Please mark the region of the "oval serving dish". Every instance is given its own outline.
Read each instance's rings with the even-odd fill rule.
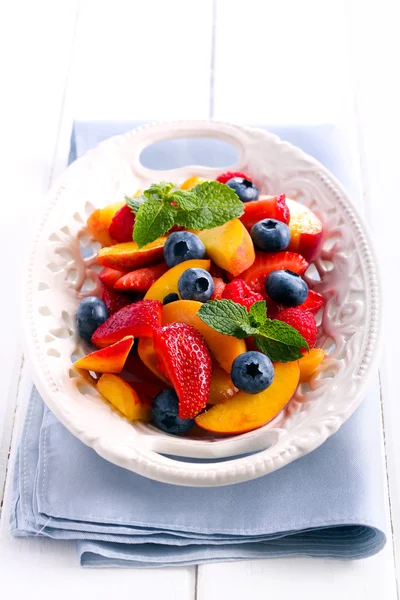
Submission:
[[[344,423],[361,402],[369,377],[377,360],[381,311],[376,262],[368,233],[362,219],[338,181],[317,161],[292,145],[263,130],[241,127],[227,123],[200,121],[182,121],[146,126],[107,140],[71,165],[53,187],[30,255],[24,303],[27,353],[33,367],[35,384],[51,411],[74,435],[109,461],[147,477],[172,484],[191,486],[219,486],[246,481],[269,473],[317,448]],[[228,169],[250,172],[263,194],[283,193],[306,204],[320,217],[326,230],[322,252],[305,275],[306,281],[326,298],[317,344],[330,353],[309,383],[301,385],[285,410],[273,421],[255,431],[223,439],[191,439],[169,435],[146,423],[130,423],[114,411],[83,378],[73,370],[71,359],[84,347],[76,332],[75,314],[84,290],[98,286],[95,254],[98,248],[89,237],[85,225],[87,217],[94,209],[121,200],[126,192],[146,188],[152,182],[167,180],[179,183],[194,175],[214,180],[221,170],[194,165],[167,171],[152,171],[142,165],[138,156],[147,145],[163,140],[190,136],[215,138],[232,144],[238,152],[238,161]],[[209,460],[182,460],[178,457]]]

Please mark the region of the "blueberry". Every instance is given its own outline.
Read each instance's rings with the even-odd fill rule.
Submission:
[[[270,386],[274,378],[274,368],[272,362],[267,356],[260,352],[254,351],[248,351],[238,356],[233,362],[231,372],[231,378],[235,386],[239,389],[248,393],[253,394],[259,393]]]
[[[195,234],[189,232],[184,231],[180,232],[173,232],[168,238],[164,246],[164,257],[167,264],[170,268],[176,265],[188,260],[201,259],[205,257],[206,251],[204,244]]]
[[[277,270],[270,273],[267,277],[265,283],[265,290],[269,297],[276,302],[286,307],[295,307],[301,304],[306,300],[308,293],[308,287],[306,283],[301,277],[300,275],[289,270]]]
[[[214,291],[214,282],[210,274],[203,269],[197,268],[189,268],[183,272],[178,281],[178,288],[181,298],[185,300],[193,300],[201,302],[205,302],[210,299]]]
[[[168,293],[164,298],[162,304],[165,305],[179,300],[179,298],[178,294],[174,293]]]
[[[289,227],[284,223],[274,219],[268,218],[256,223],[251,229],[250,234],[255,246],[262,251],[273,252],[281,251],[287,248],[289,244],[291,235]]]
[[[238,177],[233,177],[225,183],[234,190],[239,197],[242,202],[248,202],[256,200],[259,198],[259,191],[257,187],[250,181],[244,178]]]
[[[105,303],[100,299],[94,296],[89,296],[82,300],[78,308],[76,315],[76,320],[79,334],[81,338],[90,343],[94,331],[108,319],[108,312]]]
[[[155,423],[161,430],[171,434],[178,434],[183,433],[190,429],[194,424],[194,419],[180,419],[178,416],[179,401],[175,391],[170,389],[166,389],[159,393],[154,399],[152,405],[152,418]]]

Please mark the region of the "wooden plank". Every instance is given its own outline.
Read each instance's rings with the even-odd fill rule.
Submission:
[[[381,384],[383,399],[383,411],[390,499],[391,519],[393,530],[393,544],[397,569],[397,581],[400,582],[400,440],[397,427],[400,422],[400,410],[397,374],[397,341],[400,336],[400,321],[396,318],[398,306],[397,254],[395,250],[400,216],[400,205],[398,201],[398,177],[400,126],[399,113],[400,91],[395,74],[398,70],[398,57],[400,53],[400,41],[397,33],[398,7],[396,0],[384,0],[377,5],[371,1],[353,0],[350,4],[352,53],[357,107],[357,120],[362,169],[364,174],[366,208],[380,262],[384,307],[383,354],[381,368]],[[362,27],[360,27],[360,15],[362,15]]]
[[[238,0],[217,0],[217,13],[214,101],[214,113],[216,118],[249,123],[292,124],[334,123],[346,130],[348,140],[354,147],[353,156],[358,157],[357,136],[358,131],[354,123],[353,71],[349,59],[349,44],[353,24],[349,17],[347,3],[337,2],[321,3],[315,0],[298,3],[287,0],[278,3],[247,0],[245,4]],[[214,600],[224,594],[235,600],[248,595],[254,600],[270,596],[277,600],[287,600],[295,595],[299,599],[323,598],[327,600],[339,598],[371,600],[380,597],[394,600],[397,596],[393,549],[388,522],[389,541],[383,552],[369,559],[353,562],[300,558],[253,561],[200,566],[198,573],[198,600]],[[359,47],[357,67],[362,63],[369,86],[368,91],[376,83],[370,72],[370,61],[365,58],[363,47]],[[374,197],[374,214],[380,211],[381,235],[387,235],[382,219],[387,219],[387,214],[382,213],[382,202]],[[356,13],[358,26],[365,3],[360,1]],[[400,416],[397,402],[396,407],[396,421],[392,412],[392,434]],[[371,32],[364,29],[365,42],[371,41]],[[376,40],[369,50],[371,57],[376,49]],[[377,105],[377,92],[370,103]],[[397,456],[400,456],[400,447],[397,436]],[[392,50],[393,62],[399,53]],[[386,239],[388,245],[394,239],[394,235]],[[371,208],[366,206],[367,215],[371,216]],[[392,393],[396,389],[392,376]],[[400,474],[400,459],[396,464]],[[387,11],[379,6],[380,14]],[[391,227],[396,228],[397,218]],[[396,38],[393,30],[391,39]]]
[[[208,117],[210,86],[212,0],[170,0],[166,3],[155,0],[140,1],[136,0],[119,0],[111,3],[88,0],[82,4],[76,50],[77,61],[75,66],[73,88],[70,92],[74,106],[75,119],[122,119],[145,120],[203,118]]]
[[[13,122],[5,146],[8,155],[13,151],[16,165],[10,180],[10,190],[18,180],[24,182],[24,194],[18,194],[1,226],[6,233],[7,248],[15,242],[15,229],[24,240],[35,213],[39,213],[47,187],[65,166],[72,118],[166,119],[188,117],[207,118],[209,103],[209,72],[211,40],[211,1],[196,2],[195,11],[198,15],[192,24],[192,11],[183,0],[172,0],[166,10],[163,3],[152,0],[144,5],[140,2],[114,2],[111,8],[108,3],[82,2],[76,26],[77,3],[65,1],[56,3],[40,1],[25,14],[26,25],[18,30],[26,43],[19,48],[13,37],[25,8],[25,2],[15,2],[3,17],[2,24],[9,37],[2,38],[8,53],[18,56],[2,82],[15,81],[15,68],[21,77],[15,104],[8,107],[7,119],[12,122],[12,115],[26,137],[23,147],[17,142]],[[8,477],[0,534],[0,559],[3,572],[0,591],[12,589],[16,598],[39,590],[44,598],[52,598],[56,585],[58,595],[66,598],[81,588],[84,595],[108,598],[117,590],[122,599],[132,596],[181,600],[195,597],[195,567],[145,570],[90,570],[78,568],[74,544],[49,540],[17,540],[10,537],[7,524],[10,492],[10,477]],[[27,365],[20,374],[21,345],[11,356],[10,346],[1,349],[2,366],[10,372],[6,381],[14,381],[7,405],[1,404],[0,422],[4,428],[3,458],[7,458],[14,419],[14,406],[18,404],[11,455],[15,452],[31,384]],[[17,320],[18,311],[11,302],[3,307],[9,311],[10,324],[5,333],[12,340],[13,322]],[[176,20],[166,23],[171,14],[182,14],[189,26],[184,32]],[[20,271],[15,261],[7,273],[9,282],[13,282]],[[22,243],[16,260],[21,261],[28,243]],[[30,94],[22,93],[27,82],[31,87]],[[14,372],[9,369],[17,357]],[[25,60],[27,47],[33,49]],[[0,403],[7,395],[1,394]]]
[[[3,252],[2,277],[7,284],[0,298],[0,308],[3,316],[1,330],[3,342],[0,346],[0,360],[2,375],[0,379],[0,502],[2,498],[13,424],[15,404],[22,359],[22,345],[19,324],[21,286],[33,224],[37,221],[51,177],[71,48],[77,13],[77,1],[56,3],[42,0],[36,3],[17,1],[3,6],[0,37],[1,55],[11,57],[4,65],[2,80],[4,89],[14,90],[12,94],[6,96],[8,102],[1,112],[2,132],[0,143],[0,155],[3,166],[0,187],[2,202],[2,216],[0,220],[0,244]]]
[[[343,107],[349,104],[348,89],[342,82],[347,69],[346,45],[343,41],[344,11],[342,0],[334,2],[280,0],[281,2],[252,0],[217,0],[217,9],[214,105],[214,118],[250,123],[284,124],[289,123],[305,124],[332,123],[342,117]]]
[[[0,528],[0,558],[1,572],[0,591],[12,591],[12,595],[15,599],[38,595],[45,600],[53,600],[55,588],[60,600],[69,600],[79,590],[79,598],[95,598],[99,600],[108,600],[118,591],[118,597],[122,599],[139,598],[164,598],[168,600],[187,600],[194,597],[195,581],[195,568],[145,569],[80,569],[74,543],[69,541],[58,541],[44,538],[30,539],[12,538],[9,533],[6,516],[4,513]],[[13,438],[13,449],[15,449],[23,423],[31,386],[31,379],[29,369],[24,367],[21,379],[15,430]],[[5,506],[9,506],[11,487],[11,477],[8,477]]]

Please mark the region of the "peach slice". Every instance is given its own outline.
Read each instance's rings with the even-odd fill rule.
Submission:
[[[87,226],[89,231],[94,238],[104,246],[110,246],[114,243],[109,233],[108,229],[115,214],[124,206],[125,202],[119,202],[117,203],[110,204],[103,208],[95,210],[89,217],[87,221]]]
[[[165,296],[171,293],[177,293],[179,296],[178,287],[178,281],[183,272],[187,269],[192,268],[200,268],[209,271],[210,269],[210,260],[202,260],[189,260],[179,264],[171,268],[154,283],[147,292],[144,297],[145,300],[149,299],[163,301]]]
[[[168,386],[171,387],[171,382],[161,372],[158,368],[158,358],[155,352],[152,338],[140,338],[138,345],[138,353],[140,358],[146,367]]]
[[[274,363],[275,373],[273,383],[265,390],[257,394],[250,394],[240,391],[231,398],[196,417],[195,422],[202,428],[214,433],[227,434],[238,434],[253,430],[267,423],[282,411],[294,394],[298,384],[300,369],[297,361],[285,363]]]
[[[163,258],[163,248],[167,237],[163,236],[139,249],[135,241],[122,243],[109,247],[103,248],[99,251],[98,258],[98,262],[105,267],[127,272],[161,262]]]
[[[202,183],[206,182],[206,179],[196,176],[192,176],[181,184],[180,189],[185,190],[190,190],[196,186]]]
[[[74,367],[87,370],[104,373],[120,373],[124,366],[125,362],[132,347],[134,339],[134,336],[126,336],[125,338],[105,348],[95,351],[84,357],[74,362]]]
[[[249,233],[240,220],[234,219],[221,226],[196,232],[198,236],[204,244],[206,248],[207,254],[214,262],[218,266],[224,269],[236,277],[251,266],[255,259],[255,253],[253,243]]]
[[[234,385],[229,374],[224,371],[219,365],[218,363],[214,362],[213,365],[210,392],[208,403],[214,405],[222,403],[236,394],[238,390]]]
[[[323,225],[317,216],[308,208],[304,205],[287,197],[286,203],[290,211],[290,219],[289,226],[291,233],[291,240],[287,250],[299,253],[309,262],[313,260],[317,255],[321,245],[323,237]]]
[[[151,417],[151,405],[140,401],[139,395],[132,386],[125,382],[122,378],[117,375],[107,373],[101,376],[97,384],[97,388],[101,395],[107,400],[130,421],[137,420],[149,421]]]
[[[325,350],[317,348],[312,348],[309,353],[305,354],[299,361],[300,373],[300,382],[307,382],[311,377],[321,363],[325,356],[326,352]]]
[[[165,325],[169,323],[176,322],[186,323],[196,328],[204,337],[212,355],[215,359],[227,373],[230,373],[233,361],[238,356],[246,351],[246,345],[244,340],[240,340],[234,337],[221,334],[210,327],[206,324],[198,317],[197,312],[201,308],[202,303],[190,300],[180,300],[166,305],[162,307],[162,324]]]

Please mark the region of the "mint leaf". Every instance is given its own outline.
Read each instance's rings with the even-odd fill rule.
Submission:
[[[140,247],[156,239],[175,224],[187,228],[197,230],[209,229],[222,225],[230,220],[241,216],[244,211],[243,204],[239,199],[237,195],[231,188],[216,181],[206,182],[200,184],[191,190],[176,190],[173,183],[164,181],[153,185],[144,191],[144,196],[139,199],[126,199],[129,206],[136,214],[134,238],[138,243]],[[141,209],[150,202],[154,203],[151,208]]]
[[[240,217],[244,211],[243,203],[239,199],[236,193],[230,187],[215,181],[211,181],[202,183],[193,188],[192,192],[203,202],[203,206],[208,208],[206,216],[207,222],[206,226],[202,223],[197,229],[207,229],[219,226],[232,219]]]
[[[267,307],[265,301],[258,301],[251,305],[249,313],[250,318],[250,322],[253,327],[259,327],[263,325],[267,320]]]
[[[268,319],[266,315],[266,301],[260,301],[253,304],[248,313],[245,307],[230,300],[211,300],[202,305],[197,314],[203,322],[220,333],[241,339],[246,337],[253,336],[256,347],[274,362],[287,362],[296,360],[302,357],[300,350],[304,348],[309,348],[307,342],[296,329],[281,321]]]
[[[197,314],[202,321],[220,333],[241,339],[258,332],[250,326],[248,313],[245,307],[230,300],[211,300],[202,305]]]
[[[301,358],[302,356],[300,349],[304,347],[309,349],[307,342],[296,329],[285,323],[278,320],[265,319],[267,320],[259,329],[258,334],[254,336],[254,341],[257,348],[267,355],[273,362],[289,362]]]
[[[149,199],[157,199],[161,200],[165,199],[169,197],[171,192],[175,188],[175,184],[168,182],[163,181],[156,184],[151,184],[148,189],[144,191],[144,195]]]
[[[189,190],[176,190],[173,194],[173,200],[181,210],[186,211],[194,211],[204,206],[204,199],[198,198],[194,192]]]
[[[142,203],[136,215],[133,237],[140,248],[153,241],[168,231],[174,225],[174,209],[169,203],[154,199],[149,199]]]
[[[126,203],[132,211],[136,214],[138,211],[142,203],[146,200],[145,196],[141,196],[131,197],[125,195],[125,199]]]

